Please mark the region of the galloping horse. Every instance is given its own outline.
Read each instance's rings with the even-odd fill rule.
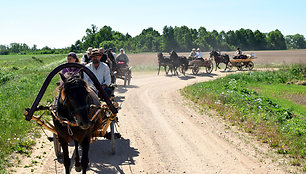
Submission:
[[[217,66],[220,70],[219,64],[221,63],[225,63],[226,65],[225,69],[224,69],[225,71],[228,67],[228,63],[230,62],[229,58],[230,57],[226,54],[221,55],[221,54],[214,50],[210,52],[210,58],[214,57],[215,63],[216,63],[216,67],[215,71],[217,70]]]
[[[86,82],[78,76],[72,74],[66,78],[64,75],[60,74],[63,84],[59,88],[59,93],[57,103],[57,114],[60,119],[66,120],[70,123],[74,123],[75,125],[66,124],[62,124],[58,119],[53,119],[55,128],[58,134],[58,139],[61,145],[63,150],[64,164],[66,173],[69,173],[70,163],[68,148],[68,143],[72,140],[74,140],[75,148],[75,154],[74,158],[75,162],[75,170],[79,172],[83,169],[83,173],[85,173],[88,166],[89,161],[88,154],[91,137],[92,133],[103,124],[100,119],[99,122],[96,118],[92,120],[93,116],[99,107],[100,105],[99,99],[95,92],[88,87]],[[80,144],[82,148],[82,158],[80,164],[80,159],[78,151],[78,145]]]

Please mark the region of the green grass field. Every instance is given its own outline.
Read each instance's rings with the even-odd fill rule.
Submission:
[[[205,108],[214,108],[224,119],[229,120],[232,124],[240,127],[246,131],[255,135],[264,143],[268,143],[272,147],[274,147],[277,153],[287,154],[294,159],[292,165],[301,165],[305,168],[306,146],[306,106],[305,102],[306,94],[306,87],[301,85],[297,85],[293,83],[305,80],[306,70],[306,65],[296,65],[298,66],[284,67],[277,71],[253,72],[234,74],[212,81],[195,84],[184,88],[180,91],[185,97]],[[293,82],[288,84],[286,82]]]
[[[35,123],[25,121],[25,117],[22,115],[24,108],[30,107],[43,83],[48,74],[58,65],[65,62],[65,55],[13,55],[11,56],[0,56],[0,107],[0,129],[1,133],[0,142],[0,169],[1,173],[5,170],[6,166],[10,165],[8,162],[11,156],[9,155],[13,152],[17,152],[26,154],[30,154],[31,145],[35,143],[35,138],[40,135],[33,128],[37,127]],[[44,97],[40,104],[45,104],[49,101],[50,102],[55,94],[55,90],[56,86],[55,82],[59,80],[57,76],[50,84],[49,88],[47,89],[46,93],[49,98]]]

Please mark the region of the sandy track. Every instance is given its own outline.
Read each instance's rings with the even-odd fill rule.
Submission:
[[[270,159],[263,155],[266,152],[261,152],[261,149],[254,150],[254,145],[257,141],[246,143],[233,131],[226,129],[223,122],[218,121],[220,119],[196,112],[179,94],[178,90],[189,84],[197,82],[210,80],[227,74],[218,72],[209,76],[204,74],[196,76],[188,75],[184,77],[168,76],[164,76],[164,73],[158,77],[155,73],[133,74],[132,85],[126,89],[121,86],[123,80],[118,80],[119,85],[116,94],[122,108],[119,112],[119,126],[118,130],[124,138],[116,140],[116,154],[111,156],[111,147],[109,141],[102,139],[91,144],[89,155],[90,159],[90,168],[87,173],[198,173],[285,173],[276,163],[272,163]],[[32,170],[36,173],[64,173],[64,166],[55,159],[52,143],[48,142],[45,137],[41,137],[45,142],[36,149],[31,159],[24,160],[20,166],[25,165],[29,165],[33,159],[40,162],[32,167],[13,169],[18,173],[28,173]],[[43,155],[41,160],[35,158],[36,155]],[[70,148],[70,157],[73,153],[73,145]],[[71,173],[76,173],[73,166]],[[47,152],[44,156],[42,152]]]

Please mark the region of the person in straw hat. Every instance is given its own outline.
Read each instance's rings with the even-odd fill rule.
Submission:
[[[193,48],[189,55],[189,59],[194,60],[197,56],[196,50],[197,49]]]

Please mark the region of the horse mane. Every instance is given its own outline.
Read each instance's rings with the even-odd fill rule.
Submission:
[[[177,53],[173,50],[170,52],[170,58],[173,59],[177,59],[178,57]]]
[[[65,82],[61,83],[63,84],[59,86],[59,90],[61,91],[64,90],[63,92],[65,93],[71,89],[71,88],[76,87],[83,87],[88,89],[88,87],[87,83],[83,80],[79,74],[72,73],[68,72],[69,73],[65,73],[64,75],[66,79]]]

